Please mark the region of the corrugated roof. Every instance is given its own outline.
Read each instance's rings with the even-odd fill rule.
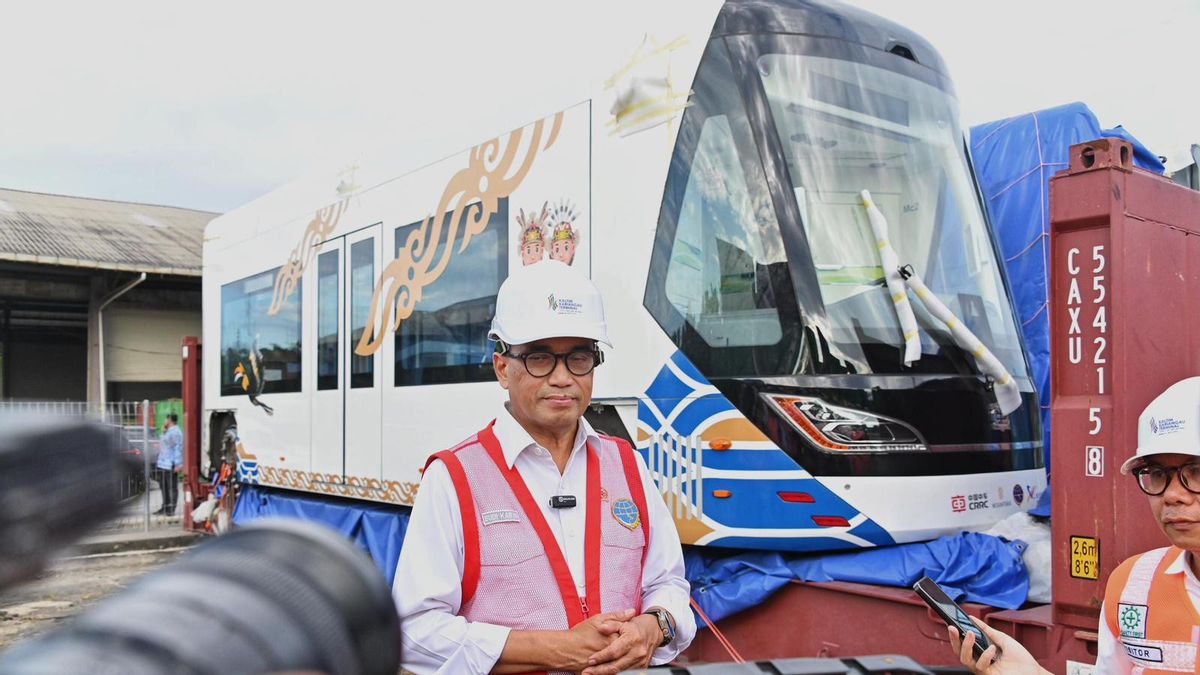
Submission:
[[[219,214],[182,208],[0,189],[0,260],[19,261],[79,267],[200,277],[203,233],[206,224]]]

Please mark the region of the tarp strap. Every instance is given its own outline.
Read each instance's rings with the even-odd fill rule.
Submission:
[[[690,598],[691,607],[708,627],[714,636],[726,651],[734,662],[739,663],[745,663],[745,660],[718,628],[714,622],[712,622],[694,598]]]

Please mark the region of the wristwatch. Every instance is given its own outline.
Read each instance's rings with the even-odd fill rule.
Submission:
[[[663,634],[663,639],[658,646],[662,647],[671,643],[676,638],[676,630],[672,619],[669,613],[664,609],[656,607],[647,610],[644,614],[648,614],[655,617]]]

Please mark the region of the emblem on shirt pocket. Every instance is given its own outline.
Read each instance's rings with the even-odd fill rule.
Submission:
[[[623,526],[631,530],[637,529],[640,525],[640,513],[637,507],[631,499],[627,498],[623,498],[615,500],[612,505],[611,510],[613,517]]]
[[[1118,623],[1121,637],[1146,639],[1146,625],[1148,610],[1146,605],[1119,603],[1118,608]]]
[[[489,525],[508,522],[520,522],[520,517],[517,511],[513,510],[496,510],[482,513],[482,520],[484,525]]]

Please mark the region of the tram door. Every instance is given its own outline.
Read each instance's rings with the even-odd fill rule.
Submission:
[[[312,471],[335,483],[377,480],[381,473],[381,455],[380,418],[382,385],[381,350],[367,356],[357,355],[354,350],[365,329],[375,284],[381,265],[381,227],[375,225],[326,242],[317,258],[316,356],[315,384],[310,424],[312,443]]]

